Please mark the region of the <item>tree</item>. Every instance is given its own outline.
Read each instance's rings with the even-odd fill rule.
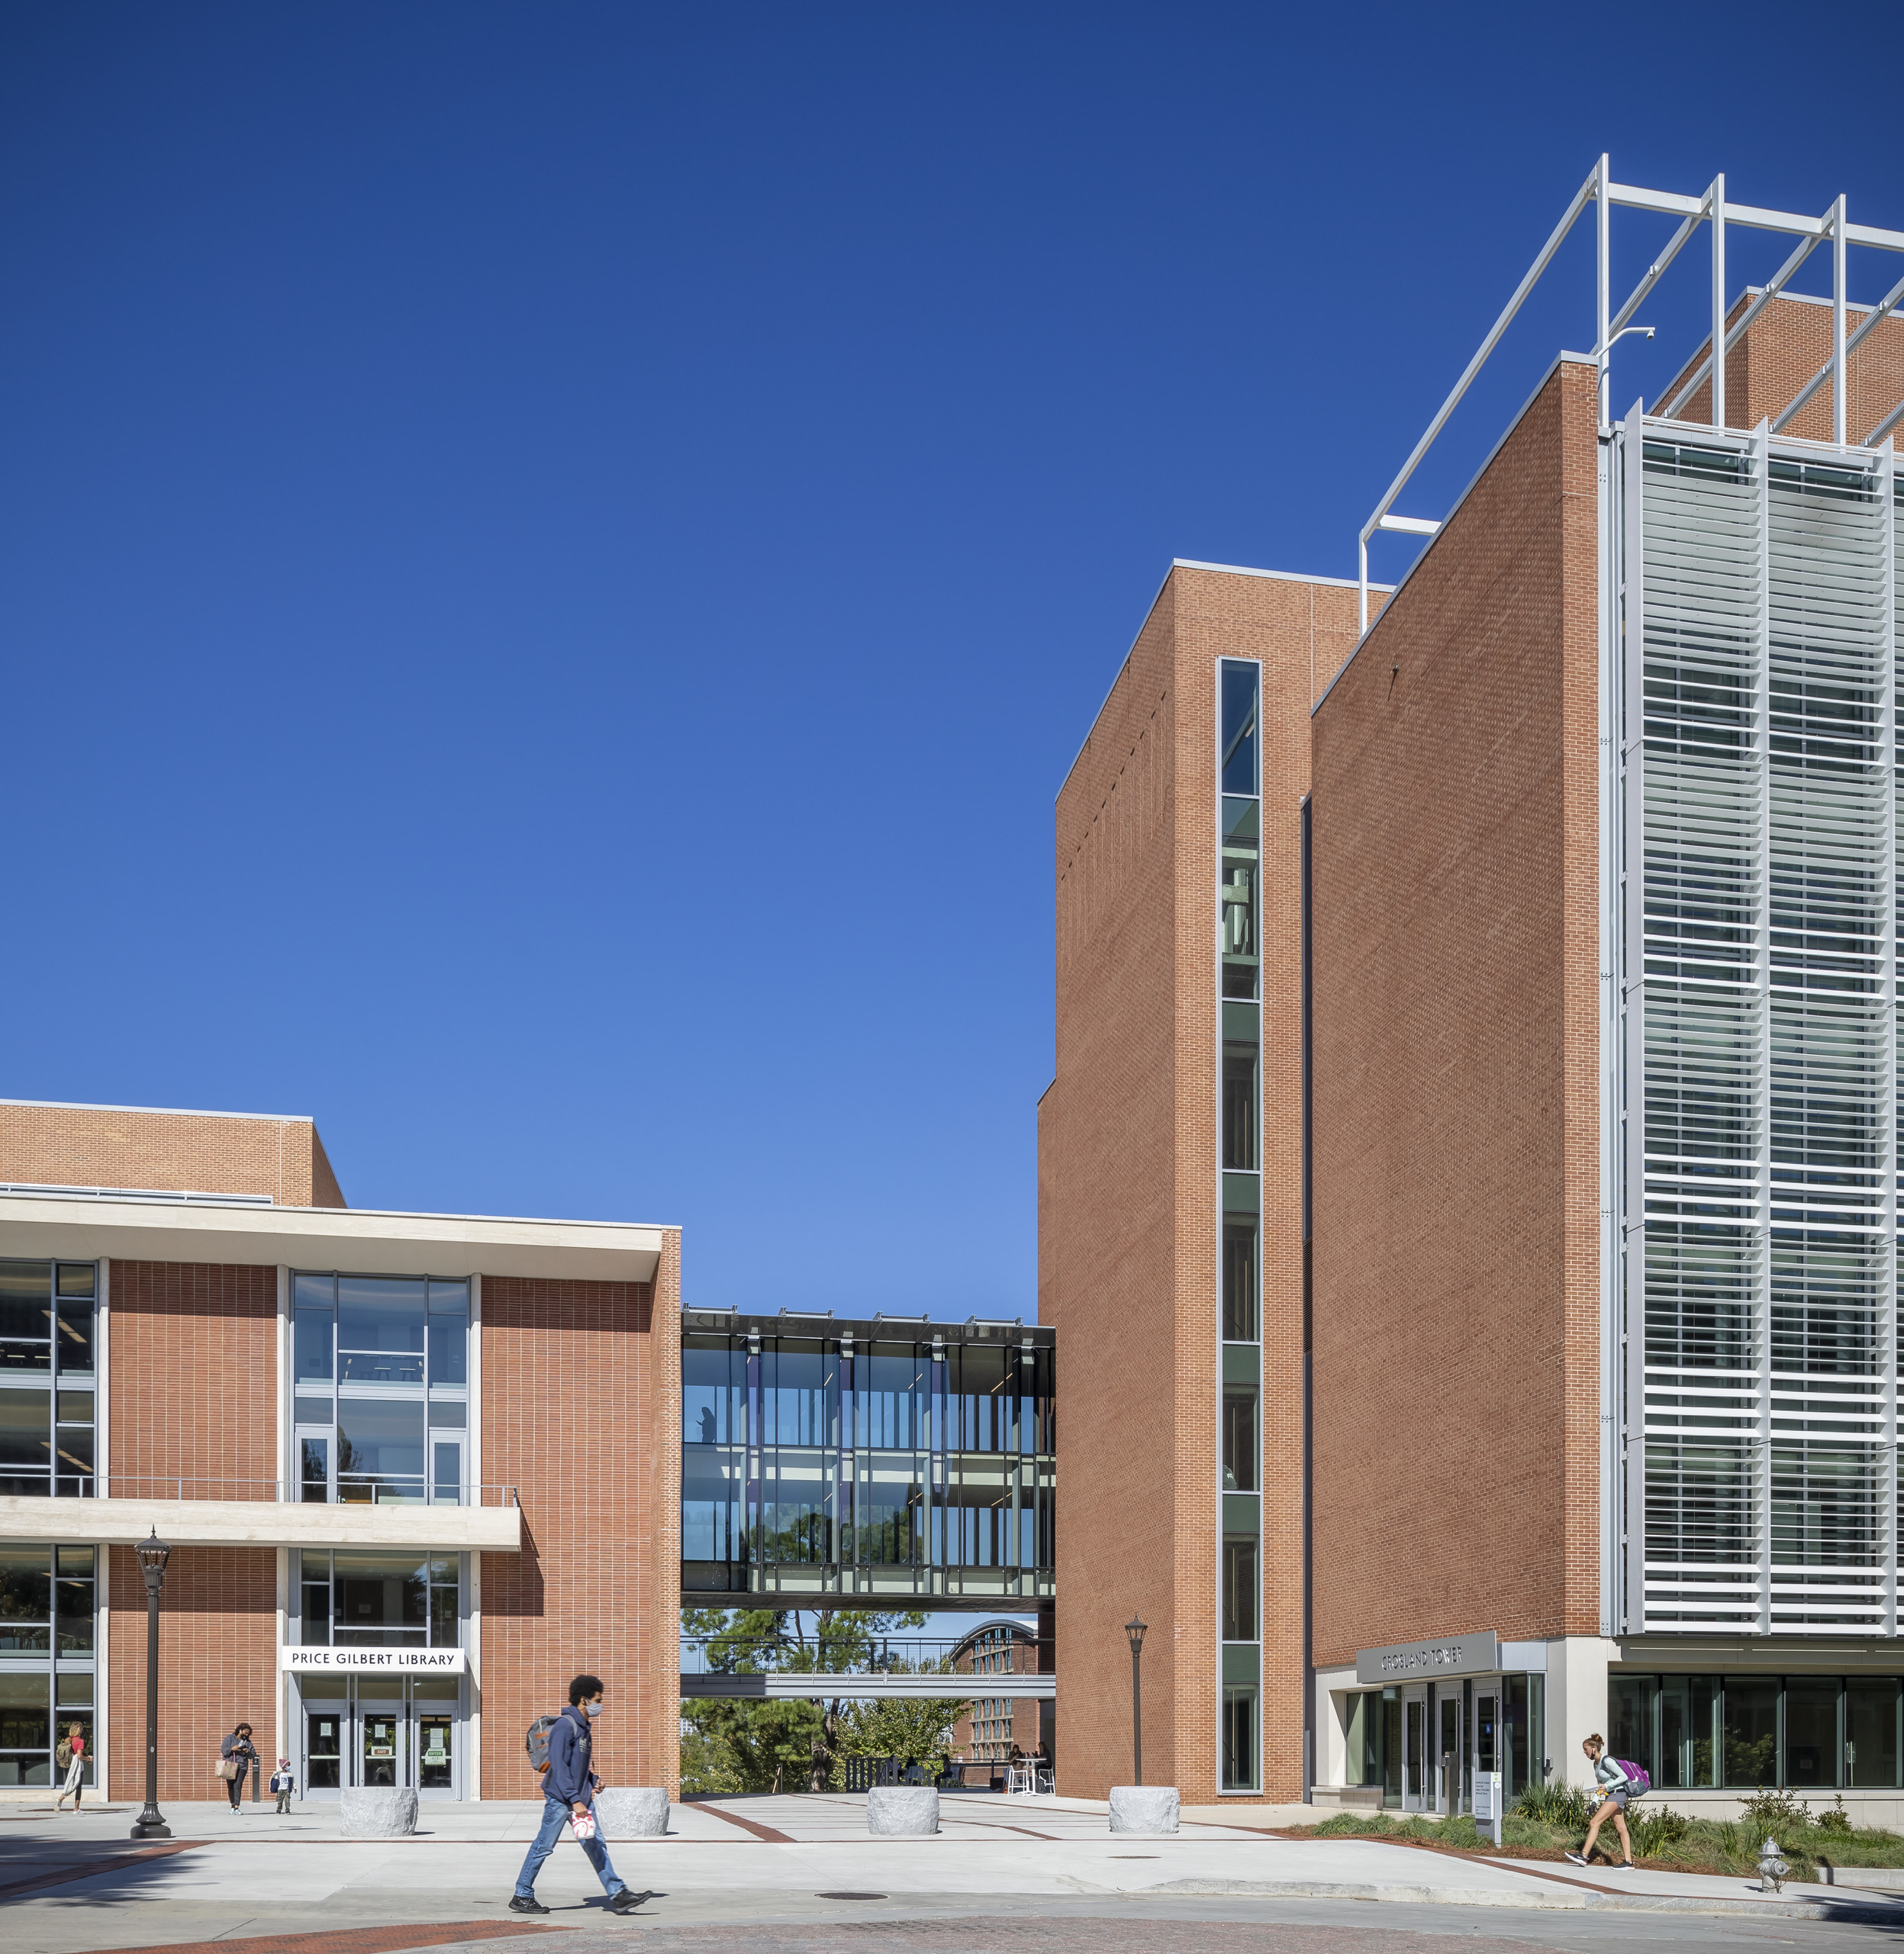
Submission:
[[[970,1707],[969,1701],[951,1698],[880,1698],[856,1701],[847,1705],[839,1722],[839,1755],[899,1758],[910,1763],[927,1763],[949,1749],[952,1729]]]
[[[826,1789],[840,1750],[841,1720],[851,1698],[816,1695],[807,1699],[693,1698],[683,1703],[683,1789],[765,1791],[791,1788]],[[913,1665],[881,1646],[895,1630],[923,1626],[923,1613],[828,1607],[807,1611],[705,1608],[683,1611],[683,1633],[701,1642],[709,1670],[717,1674],[866,1673],[876,1667],[910,1669]],[[696,1782],[688,1782],[691,1760]]]

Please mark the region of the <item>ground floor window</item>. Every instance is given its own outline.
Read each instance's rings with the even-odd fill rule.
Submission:
[[[68,1772],[61,1754],[76,1730],[82,1743],[82,1784],[95,1785],[94,1760],[95,1551],[92,1546],[0,1544],[0,1789],[63,1784]]]
[[[1898,1676],[1654,1675],[1615,1672],[1609,1678],[1609,1745],[1617,1756],[1643,1763],[1657,1786],[1679,1788],[1896,1789],[1904,1782],[1904,1691]]]

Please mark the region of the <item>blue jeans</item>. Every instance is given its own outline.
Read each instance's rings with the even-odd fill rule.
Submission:
[[[527,1856],[514,1888],[517,1898],[533,1898],[535,1878],[569,1822],[572,1807],[561,1801],[545,1797],[545,1808],[540,1830]],[[626,1886],[611,1863],[598,1826],[594,1838],[582,1843],[582,1848],[611,1898]]]

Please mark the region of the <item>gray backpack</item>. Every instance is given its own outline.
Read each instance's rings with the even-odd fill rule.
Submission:
[[[560,1719],[558,1716],[544,1716],[536,1720],[529,1727],[526,1736],[525,1746],[532,1769],[539,1774],[546,1772],[550,1766],[549,1749],[550,1733]]]

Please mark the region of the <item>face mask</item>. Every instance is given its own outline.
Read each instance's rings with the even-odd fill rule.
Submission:
[[[598,1717],[602,1712],[604,1707],[601,1703],[586,1703],[583,1707],[587,1717],[591,1719]]]

